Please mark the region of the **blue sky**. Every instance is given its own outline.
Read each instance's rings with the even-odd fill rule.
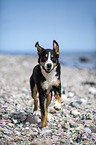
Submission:
[[[22,52],[31,53],[36,51],[36,50],[35,46],[34,48],[35,42],[39,41],[39,42],[42,47],[49,48],[53,48],[53,43],[52,45],[54,38],[59,44],[61,52],[62,51],[69,52],[76,51],[76,52],[80,51],[87,52],[91,51],[95,51],[96,45],[96,0],[0,0],[0,52],[6,51],[9,52]]]

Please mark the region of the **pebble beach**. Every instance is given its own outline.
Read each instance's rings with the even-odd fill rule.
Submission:
[[[33,68],[37,63],[38,58],[34,56],[22,55],[6,55],[0,54],[0,145],[28,145],[32,144],[37,145],[71,145],[78,145],[76,144],[85,145],[96,145],[96,69],[81,69],[74,67],[68,67],[61,64],[61,78],[62,90],[61,101],[62,99],[61,105],[61,109],[58,111],[54,109],[55,100],[54,95],[50,105],[48,109],[48,126],[42,129],[41,128],[40,109],[35,113],[33,113],[33,101],[30,90],[29,81]]]

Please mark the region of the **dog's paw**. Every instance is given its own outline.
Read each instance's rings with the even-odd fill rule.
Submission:
[[[54,105],[55,110],[60,110],[61,108],[61,102],[60,104],[57,100],[55,103],[55,107]]]

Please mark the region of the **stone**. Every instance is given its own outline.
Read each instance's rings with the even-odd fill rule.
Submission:
[[[61,96],[61,100],[62,104],[67,98],[67,95],[66,94],[62,94]]]
[[[69,92],[68,95],[68,97],[72,98],[74,95],[74,93],[73,92]]]
[[[56,113],[56,110],[52,107],[50,107],[49,110],[50,113],[52,114]]]
[[[78,105],[82,104],[82,100],[76,100],[76,103],[80,104]]]
[[[31,143],[30,145],[52,145],[52,141],[50,139],[46,139],[44,140],[43,140]]]
[[[90,127],[92,133],[96,133],[96,126],[94,124],[92,127],[92,123]]]
[[[90,126],[91,126],[93,121],[91,120],[85,120],[84,123],[85,125]]]
[[[22,134],[18,131],[14,130],[14,133],[19,136]]]
[[[94,94],[96,94],[96,88],[92,87],[89,88],[89,93]]]
[[[86,104],[87,102],[87,100],[82,98],[81,100],[83,104]]]
[[[88,113],[86,114],[82,114],[81,117],[82,120],[93,120],[92,114]]]
[[[12,118],[12,122],[15,124],[19,123],[18,122],[17,119]]]
[[[62,127],[64,130],[68,130],[70,127],[69,123],[68,122],[64,123],[66,122],[62,123]]]
[[[30,124],[34,124],[38,123],[38,121],[36,117],[31,114],[28,114],[26,118],[27,119],[23,121],[25,122],[29,122]]]
[[[91,133],[91,129],[87,127],[86,127],[82,129],[84,130],[83,131],[87,133]]]
[[[49,122],[54,119],[53,115],[49,113],[48,114],[48,120]]]
[[[43,128],[41,132],[39,133],[41,134],[43,134],[48,133],[46,134],[54,132],[54,130],[46,129],[48,128]]]
[[[77,124],[75,121],[71,120],[69,124],[70,126],[70,128],[74,128],[78,125]]]
[[[80,108],[80,105],[79,104],[75,102],[71,102],[69,105],[76,108]]]
[[[2,120],[2,114],[0,112],[0,120]]]
[[[12,131],[10,130],[5,130],[4,133],[7,134],[12,134]]]
[[[76,134],[78,135],[76,136],[75,140],[77,143],[81,142],[82,138],[82,133],[80,131]]]
[[[75,116],[79,115],[81,113],[76,110],[78,109],[73,109],[75,110],[71,110],[70,113],[71,114]]]
[[[26,120],[27,117],[26,116],[27,114],[23,112],[16,112],[15,114],[15,112],[11,114],[10,117],[12,118],[13,116],[14,120],[15,123],[15,120],[21,121],[21,122],[25,120]]]

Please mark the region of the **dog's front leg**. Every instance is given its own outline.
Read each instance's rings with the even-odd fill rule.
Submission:
[[[42,128],[46,126],[47,126],[47,115],[46,102],[46,95],[40,94],[39,97],[40,102],[41,116]]]
[[[54,87],[55,97],[56,101],[55,104],[55,108],[56,110],[60,110],[61,108],[61,85],[60,83],[58,87]]]

